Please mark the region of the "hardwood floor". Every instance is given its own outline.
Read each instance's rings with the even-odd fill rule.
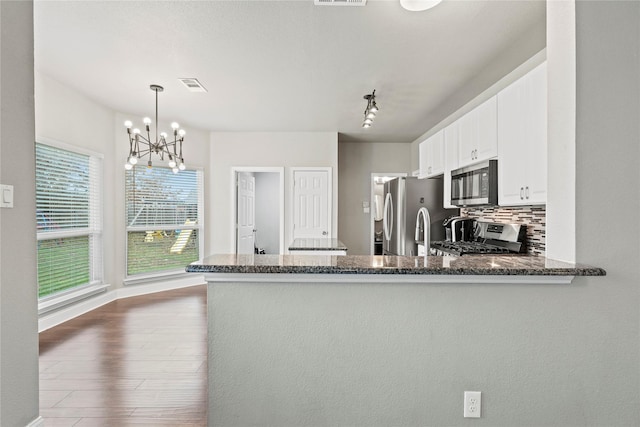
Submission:
[[[207,426],[207,357],[206,285],[201,285],[182,289],[123,299],[113,302],[65,323],[40,333],[40,413],[47,426],[155,426]]]

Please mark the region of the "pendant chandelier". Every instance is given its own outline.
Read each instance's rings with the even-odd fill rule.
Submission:
[[[373,90],[372,94],[368,94],[363,97],[367,101],[367,105],[364,112],[364,121],[362,127],[364,128],[368,128],[372,125],[376,115],[379,110],[375,100],[375,90]]]
[[[156,85],[151,85],[150,89],[155,92],[155,138],[151,139],[150,126],[152,122],[150,118],[146,117],[143,120],[146,132],[146,136],[137,128],[132,128],[132,122],[128,120],[124,122],[129,139],[130,149],[125,169],[129,170],[142,159],[148,156],[147,165],[150,169],[152,166],[152,154],[158,155],[160,159],[164,161],[166,156],[168,159],[168,165],[175,174],[185,169],[184,161],[182,153],[182,145],[186,132],[175,122],[171,123],[171,127],[173,132],[173,141],[167,141],[168,134],[165,132],[158,134],[158,93],[164,90],[162,86]]]

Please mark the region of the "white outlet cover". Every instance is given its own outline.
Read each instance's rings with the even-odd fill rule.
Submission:
[[[477,391],[464,391],[464,418],[481,418],[481,392]]]

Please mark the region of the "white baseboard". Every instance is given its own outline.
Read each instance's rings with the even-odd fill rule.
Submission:
[[[38,416],[38,417],[28,424],[26,427],[44,427],[44,419],[40,416]]]
[[[138,285],[132,285],[103,293],[86,299],[52,313],[40,317],[38,321],[38,330],[41,332],[65,322],[114,301],[119,299],[176,289],[205,284],[204,275],[194,275],[189,277],[177,279],[178,280],[162,281]]]

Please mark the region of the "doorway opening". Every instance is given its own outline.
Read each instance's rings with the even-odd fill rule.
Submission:
[[[237,254],[284,254],[284,167],[232,167],[232,190],[234,196],[232,206],[232,232],[233,252]]]
[[[370,255],[382,255],[383,239],[383,221],[384,199],[384,183],[397,177],[406,177],[408,173],[371,173],[371,193],[370,198],[371,202],[370,217]]]

